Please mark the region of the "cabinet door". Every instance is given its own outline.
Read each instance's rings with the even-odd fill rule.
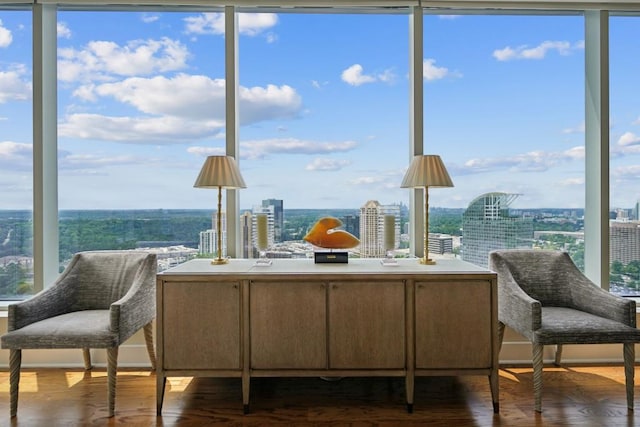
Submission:
[[[392,282],[331,282],[329,292],[329,343],[330,367],[334,369],[375,369],[401,369],[405,367],[405,289],[403,280]]]
[[[250,289],[251,369],[323,369],[327,368],[326,355],[326,285],[321,282],[283,282],[251,281]]]
[[[163,356],[165,369],[237,369],[241,368],[240,349],[240,284],[235,282],[165,282],[163,288]]]
[[[467,281],[439,282],[416,282],[415,303],[416,368],[431,369],[444,368],[448,369],[487,368],[491,366],[492,335],[491,314],[492,307],[490,281],[470,280]]]

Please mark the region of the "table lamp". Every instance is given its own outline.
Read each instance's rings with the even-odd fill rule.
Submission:
[[[213,259],[211,263],[215,265],[225,264],[229,261],[225,258],[222,258],[222,232],[221,227],[222,193],[222,188],[246,188],[246,185],[241,175],[237,164],[234,158],[229,156],[208,156],[194,184],[196,188],[218,188],[217,234],[217,258]]]
[[[428,229],[429,225],[428,216],[428,191],[429,187],[454,187],[451,179],[439,155],[419,155],[414,157],[405,175],[401,185],[402,188],[424,188],[425,198],[424,256],[420,260],[420,264],[435,264],[435,261],[429,258],[428,239]]]

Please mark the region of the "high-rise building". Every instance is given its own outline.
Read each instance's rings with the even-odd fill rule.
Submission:
[[[217,210],[212,216],[212,228],[199,233],[199,243],[198,254],[218,254],[218,248]],[[226,256],[226,216],[225,212],[222,212],[221,217],[222,243],[222,257]]]
[[[453,253],[453,237],[450,235],[435,233],[429,233],[428,240],[428,245],[429,253],[434,254],[438,254]]]
[[[462,259],[482,267],[488,267],[488,255],[492,250],[522,248],[531,248],[533,236],[533,220],[529,217],[511,215],[509,205],[519,196],[515,194],[510,194],[498,192],[484,194],[473,200],[463,214],[461,251]]]
[[[344,230],[350,233],[359,239],[360,236],[360,220],[359,216],[353,215],[345,215],[342,219]]]
[[[240,248],[240,258],[254,258],[253,230],[253,217],[251,212],[245,211],[240,217],[240,239],[241,243]]]
[[[360,209],[360,256],[364,258],[372,258],[383,257],[385,253],[383,245],[384,241],[384,219],[385,215],[395,215],[395,220],[394,239],[397,248],[400,235],[400,227],[399,223],[400,213],[400,205],[381,205],[377,200],[368,200]]]
[[[271,247],[273,246],[275,239],[274,234],[275,236],[275,213],[274,215],[275,209],[273,205],[263,206],[254,206],[252,210],[252,244],[255,249],[257,242],[257,215],[262,214],[267,215],[267,232],[268,246]]]
[[[284,219],[283,200],[273,199],[267,199],[262,201],[262,208],[267,208],[272,205],[273,209],[274,242],[282,242],[283,233],[284,227]]]
[[[636,261],[640,260],[640,222],[636,221],[610,221],[610,262],[617,261],[623,264],[628,264],[632,261]]]

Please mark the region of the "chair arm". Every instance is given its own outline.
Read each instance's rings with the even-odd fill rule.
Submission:
[[[74,285],[74,275],[72,271],[77,259],[74,257],[68,266],[52,285],[37,293],[28,299],[8,306],[8,332],[19,329],[36,322],[68,312],[68,308],[75,292]]]
[[[141,265],[128,292],[119,300],[110,305],[110,315],[111,329],[118,332],[120,343],[124,342],[136,332],[155,318],[156,312],[156,280],[157,264],[155,255],[150,254]]]
[[[571,300],[574,308],[605,318],[619,322],[632,327],[636,327],[636,303],[633,299],[628,299],[612,294],[598,286],[581,273],[572,275],[570,284],[571,292]]]
[[[541,312],[541,303],[537,300],[529,296],[517,283],[504,259],[497,253],[491,253],[489,259],[489,267],[497,273],[498,295],[498,320],[513,329],[517,332],[531,340],[533,339],[533,332],[540,328],[542,319]]]
[[[541,303],[537,300],[533,299],[520,288],[513,278],[509,274],[509,277],[498,277],[498,315],[499,321],[505,324],[527,338],[532,339],[534,331],[538,330],[541,326],[542,319],[541,314]]]

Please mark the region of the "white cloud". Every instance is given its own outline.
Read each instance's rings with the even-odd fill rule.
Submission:
[[[171,116],[153,117],[113,117],[95,114],[71,114],[58,126],[59,136],[83,139],[95,139],[137,144],[156,144],[162,142],[168,143],[187,142],[213,135],[222,129],[222,124],[214,121],[192,120]]]
[[[0,141],[0,165],[2,169],[9,170],[30,170],[32,166],[32,144],[20,143],[9,141]]]
[[[471,159],[465,162],[462,167],[457,168],[454,166],[450,167],[457,174],[463,175],[501,170],[506,170],[512,172],[544,172],[561,163],[576,160],[584,159],[584,146],[578,146],[565,151],[557,152],[534,151],[518,155],[502,157],[478,159]]]
[[[360,177],[350,180],[350,184],[355,185],[369,185],[382,183],[384,180],[382,176],[363,176],[365,177]]]
[[[461,74],[456,72],[451,72],[448,68],[444,67],[439,67],[435,65],[436,60],[429,58],[423,61],[423,78],[428,81],[432,81],[441,79],[452,76],[455,77],[461,77]]]
[[[368,83],[373,83],[378,81],[387,82],[391,82],[395,80],[395,74],[389,69],[375,75],[370,75],[364,74],[364,68],[359,64],[355,64],[342,71],[341,78],[344,82],[353,86],[359,86]]]
[[[583,178],[567,178],[569,179],[560,180],[557,184],[564,187],[581,186],[585,184],[585,179]]]
[[[74,95],[85,101],[97,101],[102,97],[112,98],[119,102],[132,106],[146,116],[140,117],[123,118],[92,114],[70,114],[60,126],[61,135],[79,138],[93,138],[134,142],[172,141],[176,142],[214,136],[224,129],[225,105],[225,80],[199,75],[179,74],[172,78],[160,76],[152,78],[131,78],[115,83],[82,86],[75,90]],[[250,124],[266,120],[294,118],[298,115],[302,107],[301,97],[292,87],[269,85],[265,87],[239,88],[240,124]]]
[[[158,21],[160,18],[160,16],[156,14],[152,14],[144,13],[141,18],[142,22],[147,23],[152,23]]]
[[[213,155],[225,155],[226,153],[225,148],[221,147],[211,147],[194,146],[186,149],[188,153],[197,155],[203,157],[207,157]]]
[[[312,162],[306,165],[305,169],[308,171],[335,171],[340,170],[350,165],[352,161],[339,159],[319,158],[315,158]]]
[[[57,24],[57,37],[60,38],[70,39],[72,35],[71,31],[65,22],[60,22],[60,20]]]
[[[32,145],[30,144],[13,142],[11,141],[0,141],[0,159],[4,161],[27,157],[30,158],[32,151]]]
[[[5,71],[0,71],[0,104],[10,101],[23,101],[31,98],[32,90],[32,85],[25,66],[23,65],[13,65],[11,68]]]
[[[636,145],[640,144],[640,136],[637,135],[631,132],[626,132],[618,139],[617,144],[622,147]]]
[[[257,159],[264,158],[272,154],[288,154],[295,155],[300,154],[304,155],[327,154],[347,152],[356,148],[357,143],[353,141],[325,142],[308,141],[291,138],[280,138],[276,139],[254,140],[240,142],[240,154],[242,159]],[[214,154],[224,154],[224,148],[217,148],[197,146],[187,148],[187,152],[205,157]],[[348,166],[347,161],[335,161],[337,165]],[[320,166],[323,164],[321,160],[317,165]],[[324,163],[325,167],[329,163]]]
[[[204,13],[198,16],[185,18],[186,30],[186,34],[206,34],[223,35],[225,31],[225,21],[224,14],[220,13]],[[255,36],[276,25],[278,21],[277,15],[272,13],[240,13],[238,16],[238,30],[241,35]],[[268,34],[268,41],[271,42],[275,40],[274,34]]]
[[[316,89],[320,89],[324,86],[328,86],[328,82],[327,81],[323,82],[320,82],[316,80],[312,80],[311,83],[312,87],[313,87]]]
[[[146,75],[158,72],[176,71],[185,68],[189,54],[187,48],[181,43],[165,37],[160,40],[140,40],[132,41],[123,46],[107,41],[92,41],[80,50],[73,48],[59,48],[58,53],[58,79],[67,82],[98,80],[112,80],[114,76],[121,76]]]
[[[569,134],[584,133],[585,131],[585,122],[582,122],[582,123],[575,127],[571,128],[566,128],[562,130],[563,135],[564,134]]]
[[[345,82],[353,86],[358,86],[367,83],[371,83],[376,81],[375,76],[365,75],[363,73],[363,67],[359,64],[354,64],[342,72],[341,78]]]
[[[635,179],[640,178],[640,165],[630,165],[628,166],[623,166],[615,168],[612,172],[612,175],[619,179]]]
[[[294,118],[299,114],[302,107],[302,99],[295,89],[287,85],[278,86],[274,85],[268,85],[264,87],[255,86],[250,88],[244,87],[239,88],[240,105],[239,109],[241,113],[240,122],[242,124],[254,123],[259,121],[268,120],[279,118]]]
[[[64,169],[74,169],[97,168],[117,165],[134,164],[143,163],[143,159],[130,155],[108,156],[92,154],[68,154],[60,157],[60,166]]]
[[[578,42],[573,45],[567,41],[543,41],[540,45],[533,47],[529,47],[526,45],[519,46],[515,48],[508,46],[502,49],[498,49],[493,52],[493,57],[500,61],[507,61],[519,59],[544,59],[548,52],[555,51],[561,55],[569,55],[575,50],[580,50],[584,49],[584,42]]]
[[[242,158],[251,159],[264,158],[271,154],[304,154],[308,155],[323,154],[328,154],[340,152],[347,152],[356,148],[358,144],[354,141],[322,142],[309,141],[292,138],[280,138],[273,139],[246,141],[240,142]]]
[[[11,45],[12,41],[12,34],[10,30],[3,26],[3,24],[1,20],[0,21],[0,48],[5,48]]]

